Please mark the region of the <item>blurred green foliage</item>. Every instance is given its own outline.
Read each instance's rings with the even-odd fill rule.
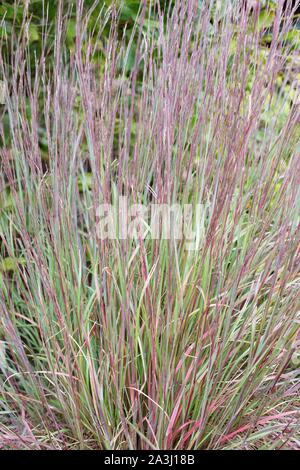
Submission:
[[[74,0],[13,0],[11,1],[3,1],[0,6],[0,35],[1,53],[6,63],[10,65],[10,56],[24,29],[24,24],[27,23],[29,44],[29,53],[31,66],[33,71],[36,58],[41,57],[42,47],[46,50],[47,69],[51,69],[53,62],[55,29],[60,4],[64,18],[64,27],[63,36],[66,49],[70,52],[75,50],[76,27],[76,6],[78,2]],[[153,7],[153,0],[83,0],[83,16],[89,13],[88,31],[95,41],[98,35],[101,30],[101,41],[105,41],[110,32],[110,21],[103,28],[103,19],[106,12],[114,7],[118,13],[117,33],[120,38],[125,35],[125,40],[129,40],[137,18],[144,4],[146,5],[145,26],[151,30],[157,27],[157,17]],[[127,72],[130,72],[134,62],[136,43],[133,39],[127,63]],[[168,8],[174,4],[174,0],[162,0],[159,2],[162,10]],[[104,60],[103,56],[95,54],[95,60]]]
[[[12,39],[18,37],[25,20],[29,21],[28,33],[29,37],[30,53],[32,57],[32,62],[34,66],[34,58],[40,56],[45,31],[47,31],[47,57],[50,65],[53,52],[53,42],[55,34],[55,26],[59,4],[62,5],[64,15],[68,18],[64,34],[66,47],[72,52],[76,34],[76,1],[72,0],[12,0],[10,1],[2,1],[0,7],[0,35],[2,55],[9,55],[11,48],[5,46],[10,44]],[[146,24],[150,29],[157,27],[157,18],[153,8],[148,8],[154,4],[153,0],[97,0],[83,0],[83,6],[84,12],[91,11],[89,22],[89,30],[93,32],[93,36],[97,38],[97,34],[102,26],[99,17],[100,11],[104,12],[113,6],[119,11],[118,22],[118,32],[121,37],[126,29],[125,37],[129,38],[139,12],[145,1],[147,7]],[[261,0],[262,9],[260,13],[259,26],[264,32],[264,40],[268,44],[273,36],[270,27],[274,19],[277,1],[272,0]],[[300,47],[300,21],[288,35],[285,40],[293,43],[294,48]],[[162,10],[166,9],[173,5],[175,0],[161,0],[160,5]],[[104,37],[109,35],[109,23],[103,31]],[[217,0],[215,8],[219,8],[223,1]],[[133,65],[133,57],[129,60],[128,68]],[[135,43],[133,43],[132,56],[134,56]]]
[[[76,27],[76,8],[77,0],[11,0],[0,3],[0,35],[1,53],[7,65],[11,63],[10,57],[22,35],[25,23],[27,24],[29,44],[28,50],[32,72],[34,74],[36,58],[40,57],[43,46],[45,49],[46,66],[49,71],[53,65],[54,43],[57,13],[61,4],[63,12],[65,29],[63,35],[66,48],[71,54],[75,49]],[[158,26],[157,10],[153,9],[154,0],[83,0],[83,14],[89,13],[88,29],[95,42],[101,30],[101,43],[105,41],[110,32],[110,22],[103,28],[103,19],[105,12],[114,6],[118,12],[118,37],[124,36],[129,41],[134,26],[142,6],[146,4],[147,10],[145,22],[145,27],[152,31]],[[277,2],[273,0],[261,0],[261,10],[259,18],[259,27],[262,33],[261,54],[266,54],[272,39],[272,24],[274,20]],[[294,27],[286,36],[285,41],[292,52],[300,48],[300,23],[297,18]],[[129,74],[135,61],[136,49],[136,41],[132,40],[125,69]],[[104,63],[105,58],[100,43],[94,58],[98,61]],[[174,0],[160,0],[160,6],[163,11],[174,5]],[[226,0],[219,0],[215,2],[214,9],[222,10],[226,5]],[[8,115],[2,116],[4,128],[7,128]],[[236,47],[236,37],[232,41],[233,53]],[[43,150],[48,151],[43,146],[41,137],[41,146]],[[252,87],[251,79],[247,87]],[[202,0],[198,0],[200,8]]]

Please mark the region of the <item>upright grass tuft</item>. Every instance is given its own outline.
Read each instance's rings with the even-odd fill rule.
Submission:
[[[96,33],[92,28],[82,0],[77,0],[74,48],[66,48],[66,19],[61,1],[57,10],[56,30],[51,47],[55,54],[50,68],[46,60],[49,54],[46,27],[41,55],[31,64],[28,33],[30,19],[25,6],[23,27],[12,35],[11,43],[2,37],[0,64],[2,99],[0,190],[0,448],[37,449],[300,449],[299,417],[300,155],[299,57],[295,41],[292,2],[269,2],[263,11],[261,2],[180,0],[171,8],[163,8],[159,2],[142,2],[132,33],[119,34],[117,9],[101,10]],[[187,241],[146,237],[103,239],[97,235],[100,203],[116,205],[120,196],[126,197],[129,204],[199,204],[204,208],[203,225],[197,225],[197,250],[187,249]]]

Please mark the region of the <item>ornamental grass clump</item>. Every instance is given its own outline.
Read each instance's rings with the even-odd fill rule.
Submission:
[[[73,43],[66,42],[69,14],[59,1],[54,35],[48,35],[46,7],[41,54],[33,56],[29,47],[31,19],[25,3],[22,27],[13,31],[10,40],[2,34],[0,64],[2,98],[0,140],[0,448],[16,449],[300,449],[299,408],[300,167],[299,39],[295,22],[296,2],[181,0],[168,7],[157,1],[142,2],[132,29],[118,29],[120,11],[113,7],[100,10],[95,28],[90,22],[92,11],[86,11],[83,0],[77,0]],[[193,235],[152,237],[145,213],[130,221],[131,230],[121,237],[118,230],[101,232],[105,223],[112,228],[101,207],[118,209],[122,197],[128,205],[188,208]],[[201,207],[201,221],[196,216],[196,207]]]

